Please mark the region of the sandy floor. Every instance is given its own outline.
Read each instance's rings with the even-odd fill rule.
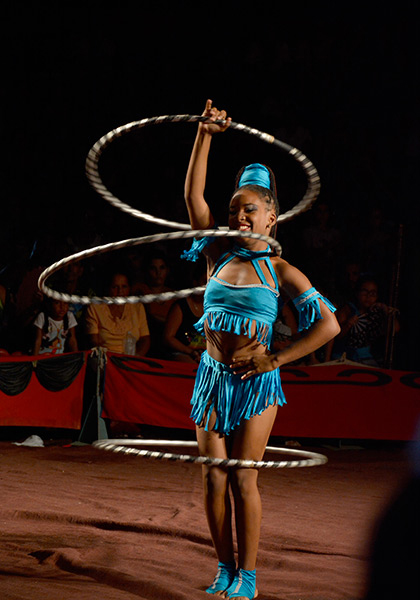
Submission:
[[[77,446],[55,440],[43,448],[17,446],[8,441],[0,442],[1,512],[0,595],[3,600],[120,600],[132,598],[177,600],[210,597],[202,591],[211,583],[216,569],[216,560],[202,510],[201,471],[198,465],[118,455],[96,449],[89,445]],[[264,470],[260,472],[260,486],[264,510],[257,576],[261,600],[338,600],[362,598],[369,563],[368,554],[373,525],[404,477],[407,458],[404,448],[394,447],[347,449],[317,447],[312,449],[328,455],[328,465],[313,468]]]

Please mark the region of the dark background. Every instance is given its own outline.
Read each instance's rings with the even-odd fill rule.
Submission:
[[[378,250],[384,285],[381,298],[387,302],[397,251],[396,233],[402,224],[402,249],[398,295],[402,329],[398,339],[397,368],[418,369],[419,228],[418,165],[419,152],[418,97],[419,29],[413,3],[385,5],[332,3],[288,5],[282,2],[261,2],[249,6],[240,1],[214,6],[195,3],[119,3],[105,7],[103,3],[85,2],[83,6],[66,3],[31,5],[14,3],[3,9],[2,96],[2,183],[0,268],[9,270],[30,256],[36,241],[38,260],[46,266],[68,254],[92,245],[163,230],[131,218],[106,204],[88,185],[83,166],[90,147],[103,135],[117,126],[149,116],[183,113],[200,115],[209,96],[218,107],[226,108],[234,120],[258,128],[300,148],[315,163],[322,181],[320,200],[329,204],[333,223],[344,239],[334,267],[339,270],[348,258],[357,258],[370,234],[369,217],[372,207],[382,207],[386,230],[392,232],[391,240]],[[152,214],[184,222],[188,219],[183,204],[183,181],[196,126],[176,124],[143,129],[114,143],[104,154],[100,171],[107,186],[125,202]],[[222,222],[237,170],[245,161],[267,162],[275,171],[283,211],[300,199],[305,182],[293,161],[268,145],[234,131],[216,139],[210,162],[207,198]],[[284,248],[283,257],[304,270],[308,263],[302,249],[302,231],[313,219],[313,211],[280,228],[278,237]]]

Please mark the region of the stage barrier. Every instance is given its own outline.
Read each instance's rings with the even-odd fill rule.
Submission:
[[[189,418],[191,394],[195,380],[196,366],[186,363],[97,352],[92,355],[88,351],[52,357],[3,357],[0,361],[0,426],[36,426],[81,429],[83,406],[86,414],[90,404],[97,404],[104,419],[151,425],[160,427],[191,430],[195,427]],[[354,363],[281,368],[282,382],[288,404],[279,409],[272,433],[277,436],[304,438],[370,439],[375,440],[410,440],[414,438],[420,415],[420,373],[369,368]],[[96,373],[100,373],[97,390],[93,382],[87,399],[85,385],[86,369],[90,370],[92,382],[96,380]]]
[[[291,437],[402,440],[413,439],[417,422],[420,416],[420,373],[367,368],[353,363],[310,367],[286,367],[281,369],[283,387],[288,404],[279,408],[272,435]],[[106,367],[103,416],[114,420],[129,421],[165,427],[192,429],[193,425],[189,417],[190,407],[189,402],[195,379],[196,366],[190,364],[109,354]]]
[[[24,426],[79,429],[81,425],[87,353],[81,352],[61,355],[43,355],[38,357],[18,356],[3,357],[0,361],[0,426]]]

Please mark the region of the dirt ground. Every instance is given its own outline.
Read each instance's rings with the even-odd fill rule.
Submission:
[[[119,600],[137,598],[146,600],[208,598],[204,591],[212,581],[217,565],[202,507],[201,469],[198,465],[119,455],[85,445],[75,445],[62,440],[52,440],[41,447],[18,446],[8,440],[0,442],[1,512],[0,595],[3,600]],[[328,456],[328,464],[319,467],[261,470],[259,479],[263,506],[263,521],[257,573],[260,600],[339,600],[364,598],[370,562],[369,555],[374,526],[395,493],[405,481],[408,461],[406,448],[402,446],[367,447],[313,446],[302,448],[319,452]]]

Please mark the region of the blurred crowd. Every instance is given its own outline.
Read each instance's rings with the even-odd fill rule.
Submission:
[[[52,250],[38,242],[28,260],[3,268],[0,277],[0,352],[3,356],[21,354],[25,355],[56,354],[101,346],[117,353],[197,363],[206,343],[193,326],[203,314],[203,297],[200,292],[186,298],[142,303],[107,304],[101,303],[64,302],[44,296],[38,288],[38,276],[50,263]],[[400,328],[398,304],[394,295],[398,237],[398,229],[379,207],[373,207],[364,215],[363,222],[347,223],[345,228],[338,223],[330,206],[321,199],[297,226],[290,223],[278,232],[284,255],[309,276],[313,285],[336,306],[341,333],[325,347],[298,362],[304,366],[339,360],[351,361],[371,366],[390,367],[389,353]],[[50,287],[66,294],[89,297],[102,296],[143,296],[205,285],[206,267],[204,259],[192,264],[180,259],[184,242],[180,242],[175,249],[167,244],[131,247],[108,256],[74,262],[58,270],[47,283]],[[292,301],[287,300],[275,326],[273,348],[278,351],[304,334],[298,331],[297,315]],[[358,233],[354,235],[353,225]]]

